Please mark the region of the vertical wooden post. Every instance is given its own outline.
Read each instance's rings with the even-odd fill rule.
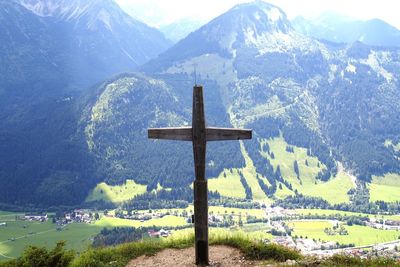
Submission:
[[[207,180],[199,181],[195,180],[194,183],[194,198],[195,236],[195,249],[196,265],[207,265],[209,260],[209,255],[208,232],[208,199],[207,192],[208,194],[207,185]]]
[[[193,89],[193,104],[192,127],[148,129],[148,138],[171,140],[192,141],[193,147],[195,170],[195,180],[193,185],[194,189],[194,212],[195,234],[195,252],[197,265],[208,265],[209,260],[208,227],[208,195],[207,182],[205,178],[206,142],[211,141],[252,139],[252,131],[244,129],[211,128],[206,128],[205,123],[203,95],[203,87],[195,85]]]
[[[196,264],[201,265],[207,265],[209,260],[208,247],[208,195],[207,182],[205,179],[205,167],[206,145],[206,133],[203,98],[203,88],[200,86],[195,86],[193,92],[192,134],[195,170],[196,178],[194,182],[194,207],[195,229],[195,244]]]

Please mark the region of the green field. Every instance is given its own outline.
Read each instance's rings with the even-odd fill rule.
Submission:
[[[257,173],[251,159],[248,155],[242,143],[241,144],[241,150],[245,160],[246,164],[244,168],[234,169],[229,170],[225,169],[217,178],[208,179],[209,190],[213,191],[217,191],[223,196],[237,198],[245,198],[245,190],[240,180],[239,172],[243,172],[242,173],[252,191],[253,200],[259,201],[270,202],[264,191],[261,188],[256,178]],[[261,175],[258,177],[263,180],[266,185],[270,185],[267,179]]]
[[[331,204],[347,203],[350,201],[349,196],[347,193],[350,189],[354,188],[355,186],[351,179],[348,175],[343,172],[339,172],[335,177],[326,182],[319,182],[315,185],[303,189],[303,194],[315,197],[320,197],[326,200]]]
[[[170,227],[187,225],[185,218],[169,215],[161,218],[157,218],[141,222],[142,221],[136,220],[132,220],[124,219],[109,217],[103,217],[101,220],[97,221],[95,225],[101,227],[101,228],[106,227],[141,227],[162,226],[160,227],[170,226]]]
[[[370,194],[370,200],[371,202],[379,200],[382,200],[387,202],[391,202],[400,201],[400,174],[389,173],[384,176],[373,176],[372,181],[368,186]]]
[[[277,188],[275,193],[274,196],[279,199],[283,199],[289,196],[294,196],[295,194],[294,192],[289,189],[282,183],[278,182],[277,184]]]
[[[4,218],[7,218],[7,226],[0,226],[0,260],[4,260],[17,257],[19,256],[26,246],[31,245],[53,247],[59,240],[63,240],[67,241],[67,247],[77,251],[81,251],[91,244],[93,236],[99,233],[105,227],[131,227],[172,226],[181,226],[187,224],[183,217],[171,216],[167,216],[142,222],[137,220],[130,220],[115,218],[104,217],[92,224],[80,223],[75,223],[69,224],[60,230],[56,230],[58,226],[49,221],[43,223],[26,221],[19,220],[15,221],[15,214],[2,212],[0,216],[0,222],[5,222]]]
[[[146,192],[146,185],[141,185],[136,183],[132,180],[126,180],[126,183],[122,185],[111,186],[103,182],[99,184],[91,191],[86,200],[87,202],[99,200],[102,200],[107,202],[120,203],[131,199],[138,195],[142,194]]]
[[[237,170],[235,169],[231,171],[226,169],[218,176],[220,177],[216,178],[208,179],[208,186],[210,191],[217,191],[223,196],[235,198],[245,198],[245,191],[243,186],[240,180],[240,177]],[[225,175],[227,177],[224,177],[224,173]]]
[[[339,172],[336,177],[331,178],[328,182],[323,182],[315,178],[321,170],[326,169],[325,165],[315,157],[307,155],[307,149],[290,145],[293,149],[293,153],[285,150],[289,146],[283,137],[279,137],[261,141],[261,145],[268,143],[270,150],[274,155],[273,159],[266,151],[262,151],[261,154],[270,161],[275,171],[279,165],[283,178],[287,181],[300,193],[310,196],[323,198],[332,204],[343,203],[349,202],[349,197],[346,193],[352,188],[354,188],[354,184],[351,180],[351,177],[343,172]],[[277,192],[277,197],[280,198],[290,194],[288,188]],[[300,175],[298,179],[294,169],[294,162],[297,161]]]
[[[398,239],[400,232],[393,230],[383,230],[371,228],[372,227],[354,225],[352,226],[345,226],[349,234],[347,235],[329,235],[324,232],[325,227],[331,228],[333,225],[330,221],[293,221],[288,223],[289,227],[293,228],[292,236],[296,235],[299,236],[317,239],[317,240],[338,242],[341,244],[348,244],[353,243],[357,246],[372,245],[378,243],[393,241]]]
[[[83,224],[84,223],[71,224],[67,226],[60,231],[57,231],[56,226],[49,221],[44,223],[20,221],[9,221],[5,227],[0,227],[0,260],[3,260],[19,256],[23,250],[28,245],[33,245],[50,247],[54,247],[57,241],[66,239],[68,248],[72,248],[79,251],[85,249],[91,242],[91,237],[99,232],[102,228],[95,225]],[[10,239],[16,239],[13,241]]]

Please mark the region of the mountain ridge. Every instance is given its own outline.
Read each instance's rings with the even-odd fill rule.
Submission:
[[[382,176],[388,173],[400,173],[398,161],[399,152],[394,149],[399,142],[399,107],[400,53],[398,49],[372,47],[358,42],[350,44],[337,44],[314,39],[295,32],[281,9],[259,2],[237,6],[203,26],[154,59],[139,68],[144,74],[122,74],[76,96],[77,100],[66,102],[79,107],[70,121],[75,132],[65,138],[72,144],[79,144],[79,149],[70,152],[76,159],[88,158],[78,163],[59,160],[69,157],[55,155],[58,164],[51,165],[51,172],[36,178],[36,196],[28,201],[52,203],[52,193],[67,197],[70,191],[79,193],[68,199],[68,204],[80,202],[96,182],[105,181],[110,184],[121,184],[128,178],[147,186],[148,193],[139,201],[146,201],[154,188],[174,188],[186,196],[193,177],[191,146],[187,144],[146,140],[147,127],[180,126],[190,123],[192,96],[191,88],[195,79],[204,86],[207,121],[209,125],[248,127],[254,130],[253,141],[210,144],[207,151],[207,177],[226,183],[226,176],[237,181],[251,200],[257,192],[271,199],[304,193],[315,197],[314,192],[338,178],[338,173],[350,172],[358,177],[357,183],[350,182],[349,192],[360,190],[356,183],[369,184],[374,176]],[[162,191],[164,197],[175,200],[181,196]],[[72,185],[84,180],[91,183],[78,189]],[[70,178],[72,190],[62,183]],[[342,198],[351,201],[347,191]],[[337,169],[343,162],[343,168]]]
[[[399,47],[400,45],[400,30],[380,19],[371,19],[363,21],[348,17],[343,16],[337,13],[327,12],[314,19],[306,19],[302,17],[298,17],[293,20],[292,23],[295,29],[299,32],[308,36],[320,39],[324,39],[329,41],[347,43],[352,43],[358,41],[374,46]]]

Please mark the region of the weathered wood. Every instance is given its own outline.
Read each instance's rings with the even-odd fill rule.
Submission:
[[[175,128],[152,128],[148,129],[148,138],[153,139],[175,140],[186,141],[192,141],[192,128],[190,127],[179,127]]]
[[[195,231],[195,250],[196,264],[200,264],[204,265],[208,264],[209,260],[208,239],[208,189],[206,180],[195,180],[193,184],[194,191],[194,195]]]
[[[206,137],[205,124],[204,111],[203,94],[202,87],[195,86],[193,92],[193,109],[192,118],[193,138],[192,136],[193,143],[193,147],[195,170],[195,174],[196,180],[205,180],[205,166],[206,144]]]
[[[209,141],[232,140],[251,139],[252,135],[251,130],[241,129],[234,129],[206,127],[204,112],[203,93],[203,89],[200,85],[193,88],[193,101],[192,128],[188,127],[178,128],[148,129],[148,138],[189,141],[193,141],[193,147],[195,170],[195,175],[196,179],[193,184],[194,190],[194,211],[195,233],[195,246],[196,264],[201,265],[207,265],[209,261],[208,244],[208,193],[207,182],[205,178],[206,142]]]
[[[213,141],[232,140],[236,140],[251,139],[252,137],[252,132],[251,130],[243,129],[221,128],[207,127],[206,130],[206,140],[209,141]]]
[[[192,113],[193,141],[193,147],[195,170],[196,179],[194,183],[194,197],[195,235],[195,246],[196,264],[207,265],[209,261],[208,254],[208,196],[207,181],[205,181],[205,171],[206,149],[206,132],[204,112],[203,93],[202,87],[195,86],[193,92],[193,109]]]

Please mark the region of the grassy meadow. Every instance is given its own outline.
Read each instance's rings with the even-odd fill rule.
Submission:
[[[119,203],[129,200],[133,198],[138,195],[142,194],[146,192],[146,185],[141,185],[136,183],[132,180],[126,180],[126,183],[122,185],[118,185],[112,186],[107,184],[103,182],[98,184],[91,192],[86,199],[87,202],[99,200],[102,200],[106,202]]]
[[[349,235],[329,235],[324,232],[324,228],[333,228],[333,223],[329,221],[325,220],[318,221],[318,220],[309,221],[305,220],[306,221],[292,221],[287,223],[289,227],[293,228],[292,236],[296,235],[299,236],[311,238],[324,241],[331,241],[338,242],[341,244],[348,244],[353,243],[357,246],[372,245],[378,243],[387,242],[392,241],[398,239],[400,232],[395,230],[386,230],[376,229],[369,227],[356,225],[350,226],[344,225],[345,229],[348,231]]]
[[[0,227],[0,260],[5,260],[10,258],[14,258],[19,256],[26,246],[30,245],[52,247],[60,240],[64,240],[67,241],[67,247],[79,251],[87,248],[91,243],[91,237],[99,232],[103,228],[97,225],[92,225],[81,223],[71,224],[66,226],[60,230],[58,230],[56,225],[49,221],[41,223],[42,222],[12,221],[8,221],[6,226]],[[0,217],[1,223],[3,221]]]
[[[240,180],[239,172],[242,173],[252,191],[253,200],[258,201],[267,202],[271,202],[265,193],[261,188],[256,178],[257,173],[251,159],[248,155],[242,143],[241,144],[241,150],[245,160],[246,164],[244,168],[225,169],[217,178],[208,179],[209,190],[215,191],[216,190],[223,196],[235,198],[245,198],[245,190]],[[261,175],[258,176],[262,179],[266,185],[270,185],[267,179]]]
[[[159,226],[164,227],[168,226],[172,227],[177,226],[188,225],[183,217],[171,216],[166,216],[162,218],[148,220],[143,222],[136,220],[130,220],[106,217],[104,216],[99,220],[92,224],[80,223],[75,223],[69,224],[58,230],[57,225],[53,224],[50,220],[46,222],[33,222],[29,221],[15,220],[15,214],[2,212],[0,216],[0,222],[7,222],[7,226],[0,226],[0,260],[4,260],[17,257],[19,256],[26,246],[30,245],[52,247],[60,240],[65,240],[68,248],[73,249],[77,251],[81,251],[87,248],[92,242],[92,237],[97,234],[105,227],[144,227]]]
[[[372,181],[368,186],[370,194],[370,202],[381,200],[388,202],[400,201],[400,174],[389,173],[383,176],[373,176]]]
[[[326,182],[321,181],[316,179],[316,175],[321,171],[327,168],[323,163],[319,161],[317,157],[307,155],[307,150],[308,149],[289,145],[282,136],[270,139],[262,140],[261,145],[268,143],[271,152],[274,156],[273,158],[266,151],[262,151],[261,154],[270,161],[275,171],[279,166],[282,175],[285,180],[292,184],[293,188],[298,190],[298,192],[308,196],[316,197],[320,197],[333,204],[344,203],[350,202],[347,193],[350,189],[356,187],[350,177],[345,173],[340,171],[337,175]],[[281,190],[277,191],[276,195],[278,198],[282,198],[292,194],[286,187]],[[294,162],[297,161],[299,169],[299,178],[294,170]],[[293,147],[293,152],[289,152],[285,149],[288,147]]]

